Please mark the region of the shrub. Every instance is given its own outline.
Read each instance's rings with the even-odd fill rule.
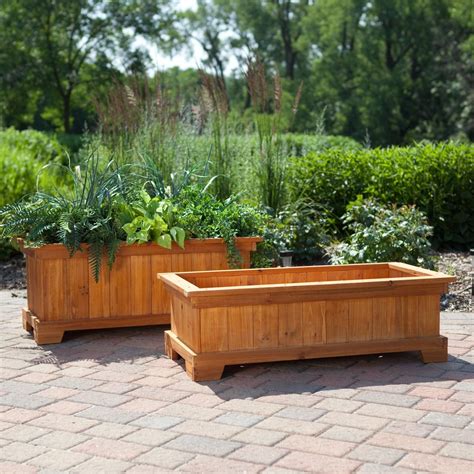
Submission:
[[[11,129],[0,131],[0,207],[13,202],[35,191],[38,172],[46,163],[62,160],[64,156],[62,149],[57,140],[43,133],[31,130],[19,131]],[[51,178],[46,174],[41,174],[41,184],[44,188],[52,185]]]
[[[429,226],[425,215],[413,206],[392,207],[385,207],[373,200],[363,200],[359,199],[349,205],[343,219],[346,229],[350,234],[346,241],[332,246],[327,249],[332,264],[342,264],[372,262],[382,262],[397,261],[429,268],[433,268],[433,260],[430,254],[431,248],[429,238],[432,234],[432,227]]]
[[[437,144],[421,143],[411,147],[395,147],[380,149],[350,151],[338,149],[329,149],[323,152],[310,154],[304,157],[292,159],[289,182],[290,190],[290,200],[295,201],[301,198],[308,198],[313,204],[325,207],[339,217],[343,215],[348,204],[360,195],[374,198],[385,204],[393,203],[399,205],[415,205],[427,215],[429,222],[434,228],[433,244],[446,246],[473,245],[474,236],[474,145],[447,142]]]
[[[49,162],[63,160],[64,156],[61,146],[54,138],[43,133],[31,130],[19,131],[12,129],[0,131],[0,208],[21,198],[35,191],[38,173],[43,166]],[[39,183],[42,188],[51,189],[57,183],[54,174],[41,173]],[[7,258],[14,252],[8,241],[0,240],[0,259]]]

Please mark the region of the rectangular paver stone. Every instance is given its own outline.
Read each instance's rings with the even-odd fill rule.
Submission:
[[[211,455],[224,456],[235,450],[241,446],[241,444],[233,441],[223,440],[218,440],[214,438],[200,436],[190,435],[182,435],[166,444],[164,447],[171,449],[187,451],[197,453]]]
[[[398,461],[406,454],[403,450],[391,448],[379,447],[373,445],[365,444],[359,446],[349,453],[348,457],[362,461],[371,462],[381,464],[393,465]]]
[[[271,447],[258,445],[246,445],[233,452],[229,456],[230,458],[247,462],[270,465],[288,453],[288,450],[275,447]]]

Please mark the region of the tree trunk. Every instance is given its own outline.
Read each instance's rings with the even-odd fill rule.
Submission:
[[[70,133],[71,127],[71,95],[72,91],[68,91],[63,97],[63,124],[64,132],[66,133]]]

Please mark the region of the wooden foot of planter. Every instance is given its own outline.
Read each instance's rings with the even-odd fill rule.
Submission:
[[[174,357],[178,354],[185,360],[187,374],[195,381],[203,381],[220,380],[225,365],[247,364],[252,363],[295,360],[346,356],[391,353],[410,351],[421,351],[424,362],[444,362],[447,357],[447,338],[440,336],[396,340],[392,341],[373,341],[338,343],[306,347],[281,348],[246,350],[206,353],[196,353],[185,344],[171,331],[165,331],[165,340],[166,352]]]
[[[442,336],[443,342],[442,346],[435,349],[426,349],[421,351],[421,358],[424,363],[447,362],[448,358],[448,339]]]
[[[107,318],[61,321],[42,321],[29,310],[23,308],[22,312],[23,324],[24,329],[32,333],[37,344],[53,344],[61,342],[65,332],[79,330],[99,329],[146,326],[169,324],[169,315],[165,314],[161,315],[139,316],[135,316],[119,318]]]

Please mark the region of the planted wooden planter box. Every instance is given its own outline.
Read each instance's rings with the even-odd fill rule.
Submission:
[[[382,263],[333,266],[324,266],[161,274],[160,277],[171,297],[171,330],[164,333],[167,353],[173,360],[180,356],[184,358],[188,375],[195,381],[220,379],[225,365],[408,351],[421,351],[423,362],[439,362],[447,360],[447,339],[439,333],[440,317],[439,300],[454,277],[400,263]]]
[[[138,245],[123,245],[118,251],[116,260],[111,270],[103,262],[99,282],[95,281],[89,268],[87,248],[71,257],[62,244],[52,244],[37,248],[22,248],[27,264],[27,292],[28,306],[23,311],[23,325],[26,330],[33,331],[36,342],[42,344],[61,342],[65,331],[87,329],[170,324],[170,301],[161,282],[155,277],[159,272],[223,269],[227,268],[227,247],[222,239],[191,239],[186,241],[184,250],[174,244],[171,250],[165,249],[153,243]],[[241,254],[244,267],[249,267],[251,251],[255,250],[260,238],[246,237],[235,240]]]

